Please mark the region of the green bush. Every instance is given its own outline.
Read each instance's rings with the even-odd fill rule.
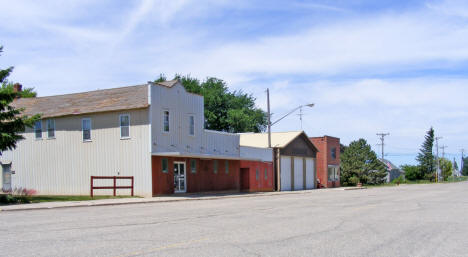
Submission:
[[[360,184],[360,179],[358,177],[354,176],[352,176],[351,178],[350,176],[349,183],[350,185],[354,185],[354,186],[358,184],[359,182]]]
[[[405,177],[402,175],[400,175],[400,176],[392,181],[392,183],[397,184],[401,184],[406,182]]]
[[[7,194],[3,195],[0,195],[0,204],[6,205],[9,204],[15,204],[26,203],[30,203],[31,201],[31,197],[29,196],[22,196]]]
[[[411,165],[404,165],[400,167],[404,170],[405,174],[405,179],[413,181],[418,180],[423,178],[421,170],[419,166]]]

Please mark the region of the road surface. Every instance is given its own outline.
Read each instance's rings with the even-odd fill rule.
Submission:
[[[197,201],[109,206],[9,212],[0,212],[0,256],[297,256],[451,256],[468,256],[468,182],[447,184],[400,186],[348,191],[338,190],[317,190],[304,193]]]

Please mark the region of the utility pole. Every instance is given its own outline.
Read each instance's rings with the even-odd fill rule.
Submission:
[[[302,110],[302,105],[299,110],[300,111],[299,116],[300,118],[301,130],[303,130],[303,120],[302,119],[303,115]]]
[[[267,93],[267,104],[268,120],[268,148],[271,148],[271,119],[270,104],[269,91],[268,87],[266,91]]]
[[[440,149],[442,149],[442,158],[445,158],[445,149],[448,147],[446,145],[442,145],[441,147],[440,145]]]
[[[377,133],[376,136],[377,134],[380,138],[381,142],[381,144],[377,144],[381,146],[381,156],[382,154],[381,158],[383,162],[384,158],[384,147],[385,143],[384,145],[385,136],[387,136],[391,134],[389,133]]]
[[[461,176],[463,171],[464,165],[464,151],[466,150],[462,149],[461,150],[461,163],[460,167],[461,165],[460,171]]]
[[[438,140],[442,139],[442,137],[435,137],[436,145],[436,163],[437,167],[436,168],[436,182],[440,181],[439,180],[439,172],[440,168],[439,157],[438,151],[439,152]]]

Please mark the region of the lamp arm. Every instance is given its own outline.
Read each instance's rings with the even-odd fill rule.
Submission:
[[[272,123],[271,124],[270,126],[272,126],[280,121],[286,117],[302,107],[304,106],[303,105],[296,107],[296,108],[289,112],[287,114],[283,116],[279,119]]]

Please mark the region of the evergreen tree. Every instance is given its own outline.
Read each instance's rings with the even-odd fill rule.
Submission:
[[[433,150],[434,140],[434,129],[431,127],[429,131],[427,131],[427,133],[425,137],[425,140],[421,147],[420,152],[417,157],[417,161],[419,162],[419,167],[421,170],[421,176],[423,176],[419,179],[425,178],[429,178],[432,176],[436,176],[434,175],[435,169],[435,159],[432,150]]]
[[[14,92],[12,83],[6,80],[13,70],[13,66],[6,69],[0,70],[0,82],[1,86],[0,91],[0,155],[3,151],[15,149],[18,140],[25,139],[21,134],[25,129],[27,127],[31,127],[38,118],[39,120],[39,116],[29,117],[21,115],[22,110],[12,107],[11,104],[15,98],[23,96],[20,92]],[[32,88],[25,95],[31,96]],[[0,45],[0,54],[3,49]]]
[[[341,161],[340,172],[341,170],[341,182],[345,185],[355,185],[360,182],[364,184],[379,184],[384,183],[387,172],[385,165],[378,159],[376,153],[372,150],[370,145],[364,139],[360,139],[352,142],[346,147],[343,153],[340,157]]]
[[[463,164],[462,175],[464,176],[468,176],[468,158],[463,158]]]

